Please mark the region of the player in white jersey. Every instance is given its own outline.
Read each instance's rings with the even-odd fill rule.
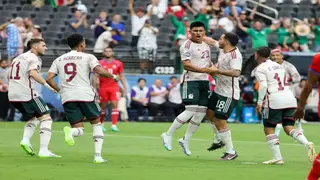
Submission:
[[[163,142],[165,148],[170,151],[172,150],[172,137],[175,131],[179,128],[185,123],[190,120],[187,132],[186,132],[185,136],[178,141],[186,155],[190,156],[191,152],[189,149],[189,142],[192,135],[198,128],[206,113],[208,102],[209,89],[208,74],[212,65],[210,48],[203,40],[205,33],[205,27],[203,23],[197,21],[190,24],[190,30],[191,38],[186,41],[180,48],[181,59],[183,63],[184,67],[183,80],[180,88],[183,102],[186,109],[179,115],[176,118],[167,132],[166,132],[161,135]]]
[[[294,65],[289,62],[283,60],[283,56],[281,50],[277,49],[275,49],[271,51],[271,59],[284,67],[286,72],[286,82],[290,85],[294,83],[299,83],[301,79],[299,72],[297,70]],[[276,129],[275,133],[278,137],[279,136],[281,131],[283,128],[281,124],[276,125]],[[300,120],[296,120],[295,124],[298,130],[302,130],[303,132],[302,126]]]
[[[46,45],[43,39],[31,39],[28,43],[29,51],[20,55],[13,60],[9,72],[9,83],[8,94],[9,100],[13,106],[21,112],[23,116],[23,120],[27,122],[24,128],[24,132],[22,141],[20,143],[21,147],[30,155],[35,155],[35,153],[30,142],[30,140],[34,133],[38,124],[40,123],[40,149],[38,153],[39,157],[61,157],[54,154],[48,150],[48,146],[51,138],[51,132],[52,120],[50,116],[49,108],[43,100],[39,95],[34,88],[35,83],[39,83],[43,85],[52,91],[56,93],[56,91],[47,84],[40,74],[41,65],[42,63],[40,57],[44,55],[44,53],[47,49]]]
[[[302,131],[295,129],[293,115],[295,110],[297,106],[297,103],[295,98],[286,82],[287,78],[285,68],[279,64],[268,59],[270,55],[270,49],[267,47],[259,47],[255,54],[255,57],[259,64],[254,71],[255,76],[259,82],[258,99],[256,110],[262,114],[264,126],[264,130],[266,137],[267,143],[273,154],[273,159],[262,163],[267,164],[284,164],[282,156],[280,152],[280,142],[278,137],[275,133],[276,124],[282,124],[287,135],[291,136],[292,138],[296,140],[300,143],[305,146],[308,151],[308,155],[310,162],[314,159],[316,154],[315,153],[314,144],[308,141],[304,135]],[[264,98],[266,100],[267,106],[263,105]]]
[[[238,48],[236,47],[239,41],[239,39],[237,35],[233,33],[225,33],[220,37],[219,42],[216,41],[211,38],[207,38],[206,41],[211,45],[215,46],[219,46],[220,50],[219,54],[218,59],[217,67],[214,66],[210,69],[212,70],[211,75],[216,75],[216,86],[213,93],[211,95],[209,101],[207,116],[211,122],[215,135],[214,141],[212,145],[208,149],[209,151],[218,149],[224,146],[226,150],[224,154],[219,160],[233,160],[237,158],[237,154],[234,149],[230,131],[227,125],[227,120],[231,114],[236,104],[240,97],[239,77],[241,73],[242,67],[242,56]]]
[[[96,95],[94,90],[90,83],[90,75],[92,71],[102,76],[117,80],[117,76],[111,74],[101,67],[96,57],[90,54],[83,53],[86,46],[84,37],[79,34],[74,34],[67,37],[68,44],[72,50],[69,52],[57,58],[53,63],[46,78],[47,82],[60,93],[67,120],[69,121],[72,128],[68,126],[64,127],[65,139],[66,143],[71,146],[75,145],[74,137],[81,136],[84,134],[84,127],[83,120],[85,118],[91,122],[93,130],[93,135],[95,150],[94,163],[102,163],[106,162],[101,155],[104,135],[102,129],[99,116],[100,112],[100,107],[95,101],[95,97]],[[60,89],[53,79],[58,75],[60,84]]]

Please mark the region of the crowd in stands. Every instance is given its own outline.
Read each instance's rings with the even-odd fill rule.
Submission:
[[[245,0],[147,0],[143,1],[135,0],[112,0],[111,7],[103,7],[103,0],[82,1],[78,0],[32,0],[32,5],[41,8],[46,4],[58,9],[62,6],[69,6],[72,17],[68,18],[67,34],[76,32],[88,36],[87,31],[92,30],[91,36],[95,41],[92,47],[94,53],[102,53],[105,47],[115,47],[128,43],[139,56],[141,73],[153,73],[153,63],[156,59],[156,55],[158,47],[157,40],[158,35],[162,33],[157,26],[151,22],[155,18],[160,21],[170,20],[172,25],[175,29],[173,33],[172,44],[177,48],[190,37],[189,26],[191,21],[201,21],[205,23],[207,35],[216,39],[225,32],[234,32],[241,38],[241,49],[251,48],[253,49],[272,44],[285,52],[318,52],[320,48],[320,18],[313,17],[300,19],[289,17],[284,17],[271,21],[257,15],[260,11],[259,6],[253,6],[251,12],[247,11],[247,5]],[[137,86],[133,87],[131,91],[131,107],[137,109],[139,116],[145,115],[145,108],[149,109],[149,115],[154,116],[164,113],[165,116],[174,116],[183,110],[177,77],[171,77],[171,83],[167,87],[163,86],[160,80],[156,80],[152,87],[145,87],[145,79],[140,79]],[[0,40],[5,41],[9,61],[26,50],[26,42],[35,37],[43,37],[42,32],[43,27],[33,23],[32,17],[22,17],[18,16],[0,26]],[[7,82],[2,77],[8,66],[6,61],[2,59],[0,73],[0,91],[5,93]],[[117,7],[124,8],[131,21],[123,21],[123,13],[111,13],[107,10]],[[319,6],[320,0],[292,0],[295,5],[307,1]],[[87,8],[88,3],[92,3],[100,11],[96,14],[92,14]],[[282,4],[290,0],[274,0],[274,3]],[[273,0],[259,0],[264,4]],[[122,7],[118,5],[126,1]],[[132,37],[129,39],[125,36]]]

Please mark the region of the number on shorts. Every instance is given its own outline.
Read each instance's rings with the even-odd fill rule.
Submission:
[[[216,106],[216,108],[221,109],[223,109],[225,106],[225,101],[218,100]]]
[[[68,79],[66,79],[66,82],[71,82],[77,74],[77,68],[75,63],[68,63],[66,64],[65,64],[64,68],[64,72],[68,75],[70,75]]]
[[[19,62],[15,65],[16,62],[13,62],[11,66],[10,79],[20,80],[19,71],[20,73],[20,62]],[[12,75],[15,68],[15,76],[13,77]]]

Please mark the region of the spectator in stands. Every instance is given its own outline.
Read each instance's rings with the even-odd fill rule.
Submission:
[[[308,44],[308,35],[310,34],[311,30],[310,26],[308,22],[308,19],[304,19],[304,21],[300,21],[296,23],[295,28],[296,39],[298,42],[303,52],[309,52],[310,50]]]
[[[179,21],[176,16],[172,15],[172,13],[168,13],[171,15],[171,21],[176,28],[176,32],[174,37],[174,41],[176,46],[179,47],[190,37],[189,31],[190,21],[188,17],[185,17],[181,20],[183,21]]]
[[[103,10],[99,13],[99,19],[98,17],[95,21],[95,25],[94,23],[91,27],[91,29],[94,29],[94,36],[96,40],[102,33],[108,29],[108,26],[110,26],[107,12]]]
[[[317,21],[315,25],[315,20],[313,20],[312,25],[313,26],[311,26],[315,34],[315,39],[314,46],[315,44],[314,51],[316,52],[320,52],[320,16],[319,18],[318,16]]]
[[[154,4],[152,4],[152,9],[151,7],[147,14],[145,14],[144,8],[141,7],[134,11],[133,4],[133,0],[129,0],[129,9],[131,17],[132,32],[132,38],[131,45],[132,47],[136,47],[139,39],[139,31],[144,25],[146,20],[150,18],[152,14],[153,10]]]
[[[206,8],[207,4],[208,4],[207,0],[192,0],[192,8],[198,12],[201,10],[199,9]]]
[[[227,6],[224,10],[224,15],[227,16],[231,13],[236,16],[237,16],[241,13],[242,9],[240,6],[237,6],[237,0],[230,0],[229,3],[228,8]]]
[[[244,27],[238,17],[237,19],[238,25],[241,30],[248,33],[248,35],[252,37],[252,48],[256,49],[257,48],[263,46],[268,46],[268,43],[267,38],[268,34],[275,30],[279,27],[279,23],[275,23],[270,26],[271,27],[266,28],[262,28],[262,22],[258,20],[254,22],[254,28],[255,29],[251,28]]]
[[[26,36],[26,32],[27,32],[23,22],[23,18],[22,20],[21,18],[22,22],[18,27],[19,33],[19,38],[18,36],[19,42],[17,53],[17,56],[23,53],[24,51],[24,40]]]
[[[167,10],[169,14],[173,14],[178,20],[182,20],[183,17],[187,15],[183,6],[181,6],[179,0],[171,0],[171,4],[168,6],[168,10]]]
[[[222,6],[221,5],[221,1],[219,0],[213,0],[210,4],[209,2],[206,8],[207,10],[212,12],[213,14],[218,15],[218,16],[223,15],[223,10],[224,10]]]
[[[290,52],[302,52],[303,51],[300,45],[297,41],[293,41],[290,48],[289,49]]]
[[[4,60],[0,60],[0,102],[1,106],[0,111],[0,120],[5,120],[7,119],[7,115],[9,107],[8,92],[8,75],[9,73],[8,62]]]
[[[151,20],[149,19],[148,19],[140,30],[139,33],[139,37],[138,44],[137,44],[140,62],[140,67],[142,75],[144,72],[145,74],[145,70],[147,63],[148,65],[148,73],[152,75],[153,69],[153,62],[155,61],[157,49],[157,36],[159,32],[158,28],[152,26]]]
[[[69,20],[70,33],[78,33],[83,34],[85,30],[85,28],[88,28],[87,18],[87,14],[82,14],[81,11],[77,10],[74,12],[74,16],[70,19]]]
[[[117,31],[113,29],[112,30],[110,26],[107,31],[105,31],[100,35],[96,41],[93,52],[94,51],[96,53],[102,53],[105,48],[109,47],[113,47],[119,43],[111,37],[117,35]]]
[[[200,21],[204,23],[205,25],[206,32],[210,32],[208,30],[209,24],[209,20],[214,17],[211,16],[213,15],[208,14],[208,12],[206,8],[202,8],[201,7],[200,12],[198,12],[190,6],[188,2],[185,2],[184,5],[194,16],[195,18],[194,20],[196,21]]]
[[[19,42],[19,31],[18,27],[22,26],[23,20],[21,17],[16,17],[13,21],[13,22],[8,25],[6,29],[7,33],[7,43],[8,59],[11,60],[16,56],[18,52]]]
[[[291,45],[289,44],[291,44],[293,39],[292,38],[293,29],[291,27],[291,22],[289,18],[285,18],[287,19],[280,19],[280,20],[282,24],[282,26],[277,29],[278,41],[278,45],[285,46],[284,43]],[[286,42],[285,40],[286,38]]]
[[[170,117],[174,114],[172,114],[172,110],[166,99],[168,94],[168,93],[167,89],[163,86],[162,87],[162,82],[160,79],[156,79],[154,85],[152,85],[149,89],[148,95],[149,99],[148,107],[149,109],[149,115],[152,116],[157,116],[160,109],[161,110],[164,112],[163,114],[168,117]]]
[[[239,14],[239,19],[241,23],[244,27],[249,28],[251,24],[251,22],[257,9],[257,5],[251,13],[249,17],[247,16],[246,11],[241,11],[240,16]],[[243,44],[248,45],[249,41],[249,37],[247,33],[248,32],[246,32],[239,28],[239,26],[237,26],[235,31],[238,36],[239,36],[240,40]]]
[[[151,9],[153,3],[154,4],[153,11],[152,9],[152,14],[156,16],[160,19],[163,19],[165,14],[166,14],[168,7],[168,0],[154,0],[150,1],[153,2],[147,6],[147,11],[148,13]]]
[[[147,106],[148,102],[149,102],[149,98],[147,97],[149,90],[145,85],[146,85],[146,80],[143,78],[139,78],[138,81],[138,86],[133,86],[131,90],[131,106],[132,108],[137,110],[139,116],[143,116],[144,115],[144,111]]]
[[[24,18],[24,25],[27,32],[27,33],[32,31],[34,25],[33,24],[32,20],[31,19],[27,17],[28,18]]]
[[[120,22],[121,20],[121,15],[119,14],[114,14],[112,20],[111,25],[112,29],[116,30],[117,34],[112,37],[113,39],[119,43],[123,38],[124,35],[125,37],[125,28],[124,24]]]
[[[24,42],[24,46],[26,49],[28,41],[33,38],[42,38],[42,33],[41,33],[42,31],[40,26],[38,25],[34,25],[31,29],[31,31],[26,34],[26,37]]]
[[[211,33],[211,36],[218,27],[218,22],[220,18],[220,15],[216,14],[214,13],[216,12],[213,12],[212,17],[209,21],[208,24],[208,31],[210,35]]]
[[[231,12],[227,17],[223,17],[219,19],[218,24],[219,28],[223,28],[226,32],[232,32],[235,28],[235,20]]]
[[[174,116],[177,116],[185,110],[184,105],[182,102],[182,100],[180,92],[180,84],[176,76],[172,76],[171,78],[170,76],[170,82],[167,86],[168,94],[168,101],[170,106],[174,113]]]

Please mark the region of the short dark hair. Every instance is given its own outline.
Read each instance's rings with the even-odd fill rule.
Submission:
[[[27,43],[27,49],[30,50],[34,44],[37,44],[41,42],[44,42],[44,39],[40,38],[34,38],[30,39]]]
[[[203,27],[205,30],[205,26],[204,23],[199,21],[194,21],[196,22],[192,22],[190,25],[190,29],[193,29],[195,27]]]
[[[225,34],[224,38],[228,41],[229,41],[232,46],[236,46],[237,45],[239,41],[239,37],[234,33],[225,33],[224,36]]]
[[[146,79],[144,78],[139,78],[137,82],[139,83],[141,81],[145,81],[146,83]]]
[[[70,48],[72,49],[78,46],[85,40],[83,36],[80,34],[74,33],[76,34],[73,34],[67,37],[67,42]]]
[[[178,79],[177,78],[176,76],[172,76],[171,75],[170,80],[174,79]]]
[[[271,49],[269,47],[263,46],[261,47],[259,47],[256,51],[257,54],[262,57],[267,58],[269,57],[271,53]]]

